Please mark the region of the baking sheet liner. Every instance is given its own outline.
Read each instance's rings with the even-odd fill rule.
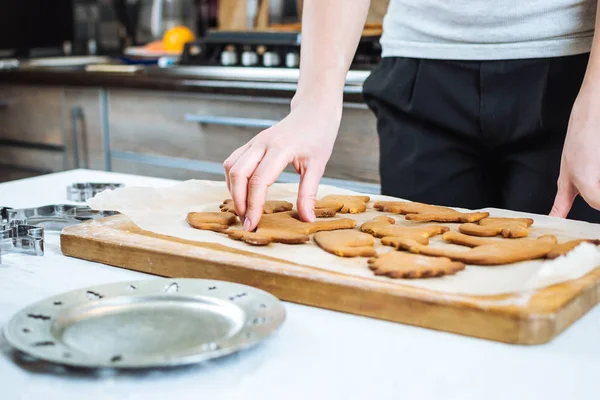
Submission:
[[[553,260],[538,260],[498,266],[468,266],[465,270],[454,275],[437,278],[410,280],[397,280],[376,276],[367,268],[367,258],[342,258],[324,252],[313,241],[300,245],[271,244],[265,247],[257,247],[229,239],[226,235],[191,228],[185,220],[187,213],[193,211],[218,211],[222,200],[231,197],[224,182],[190,180],[165,188],[139,187],[127,187],[104,191],[88,201],[89,206],[98,210],[115,210],[127,216],[140,228],[147,231],[193,241],[217,243],[228,247],[335,272],[404,285],[417,287],[453,295],[485,295],[515,294],[522,301],[531,294],[532,290],[579,278],[600,266],[600,250],[593,245],[583,244],[566,256]],[[509,217],[532,217],[535,221],[531,229],[530,238],[553,233],[560,242],[580,238],[600,238],[600,225],[583,222],[560,219],[542,215],[534,215],[489,208],[490,216]],[[268,200],[286,200],[295,204],[298,184],[274,184],[269,189]],[[338,214],[338,217],[354,218],[360,224],[377,216],[386,215],[393,217],[399,224],[408,225],[416,224],[400,216],[370,210],[361,214]],[[331,194],[358,194],[350,191],[325,185],[319,187],[318,198]],[[455,246],[446,243],[438,236],[431,240],[430,246]],[[380,195],[372,195],[370,200],[402,200]],[[391,247],[383,246],[377,241],[376,247],[378,252],[393,251]],[[459,224],[443,224],[456,231]]]

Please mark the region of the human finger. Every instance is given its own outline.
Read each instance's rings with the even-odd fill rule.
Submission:
[[[251,147],[251,143],[249,142],[244,145],[238,148],[234,151],[231,154],[223,163],[225,178],[228,190],[231,194],[231,189],[230,185],[229,174],[231,169],[237,160]]]
[[[297,206],[300,217],[303,221],[310,222],[314,221],[316,219],[314,211],[315,203],[320,180],[323,174],[324,169],[313,163],[308,163],[301,173],[297,202]]]
[[[248,184],[248,190],[247,205],[244,224],[244,229],[250,231],[256,228],[263,213],[264,204],[266,200],[268,189],[277,179],[281,173],[290,162],[290,156],[281,151],[268,150],[250,178]]]
[[[265,149],[262,147],[253,146],[241,156],[238,159],[229,171],[230,191],[237,215],[241,218],[245,218],[248,187],[248,183],[249,179],[252,175],[262,159],[265,153]]]
[[[571,182],[570,179],[561,174],[558,181],[558,185],[557,192],[552,209],[550,213],[550,216],[562,218],[566,218],[569,212],[572,207],[574,200],[577,195],[577,191],[574,186]]]

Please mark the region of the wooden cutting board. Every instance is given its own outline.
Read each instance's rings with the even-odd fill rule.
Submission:
[[[526,304],[518,304],[510,300],[510,295],[484,296],[461,296],[459,300],[439,292],[328,271],[234,249],[218,244],[193,242],[143,231],[123,215],[111,217],[65,228],[61,236],[61,249],[65,255],[161,276],[215,279],[245,284],[268,291],[283,300],[355,314],[514,344],[537,344],[550,341],[598,303],[600,298],[600,267],[579,279],[537,290]]]

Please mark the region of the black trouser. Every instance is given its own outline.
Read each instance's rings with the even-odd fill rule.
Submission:
[[[549,214],[555,198],[562,150],[571,110],[582,82],[589,55],[539,59],[492,61],[457,61],[399,58],[385,58],[364,83],[364,95],[366,102],[376,115],[380,144],[380,167],[382,194],[433,204],[475,209],[493,207],[543,214]],[[600,214],[578,197],[568,217],[600,223]]]

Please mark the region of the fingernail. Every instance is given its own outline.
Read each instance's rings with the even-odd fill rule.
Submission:
[[[316,217],[314,211],[315,210],[309,210],[308,212],[308,216],[309,222],[314,222],[316,221]]]
[[[250,231],[251,224],[251,220],[249,218],[245,218],[244,222],[243,223],[243,229],[246,231]]]

